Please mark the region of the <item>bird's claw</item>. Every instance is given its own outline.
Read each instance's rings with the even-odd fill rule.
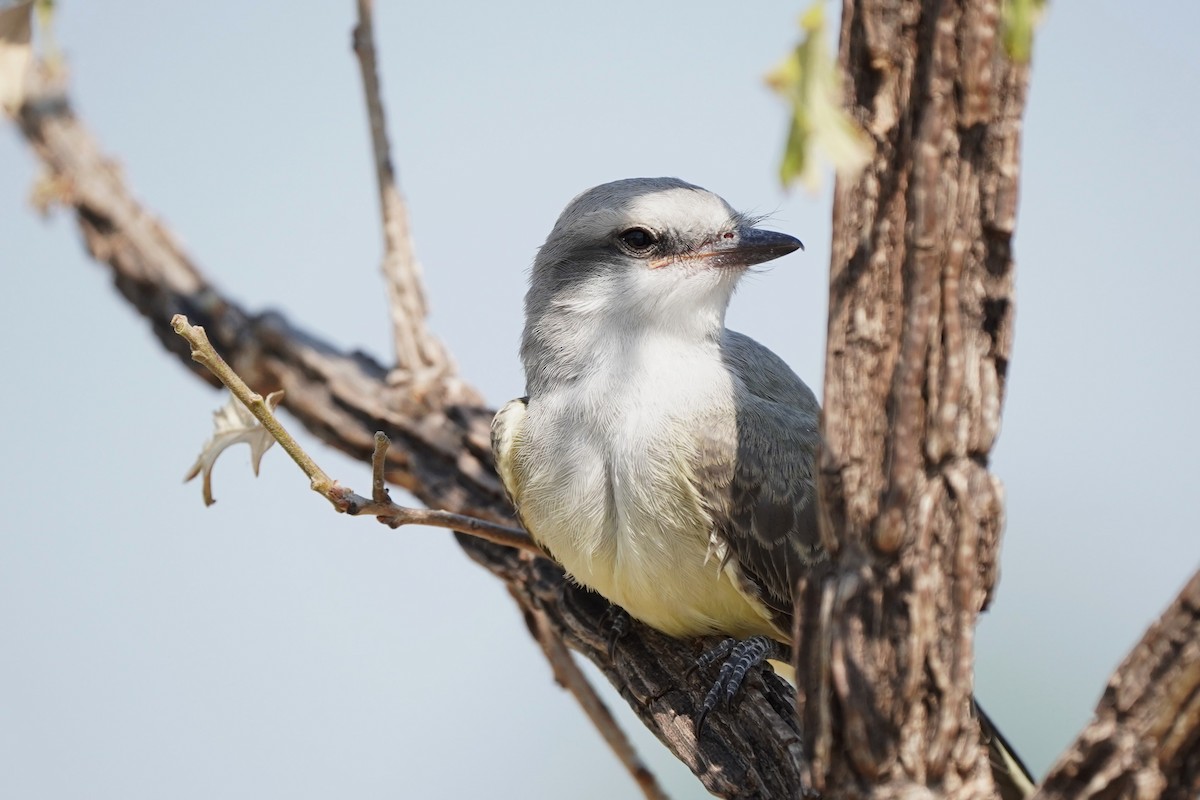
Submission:
[[[630,630],[631,618],[626,611],[619,606],[612,604],[605,613],[605,622],[609,628],[607,640],[607,654],[610,662],[614,661],[617,644]]]
[[[777,644],[766,636],[756,636],[740,641],[728,638],[700,656],[692,670],[703,669],[724,659],[716,679],[698,709],[695,725],[696,733],[700,732],[708,715],[723,703],[728,706],[736,696],[750,670],[764,663]]]

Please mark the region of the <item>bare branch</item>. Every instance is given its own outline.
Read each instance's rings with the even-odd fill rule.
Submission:
[[[377,431],[374,438],[374,447],[371,458],[372,470],[372,499],[377,502],[383,502],[391,499],[386,484],[386,474],[387,452],[391,444],[386,435],[381,432]]]
[[[553,669],[557,682],[573,694],[589,718],[638,785],[648,800],[667,800],[668,796],[659,785],[654,775],[641,759],[607,707],[588,681],[571,656],[559,633],[544,613],[532,613],[530,625],[535,635]]]
[[[1194,798],[1200,795],[1200,574],[1199,570],[1113,674],[1090,724],[1052,768],[1036,798],[1050,800],[1105,798]]]
[[[365,498],[340,485],[325,473],[282,425],[262,396],[254,392],[212,347],[203,328],[191,325],[181,313],[172,319],[172,329],[190,343],[192,359],[209,369],[254,416],[310,479],[310,488],[327,499],[337,511],[354,516],[373,516],[393,529],[406,525],[420,525],[450,529],[500,545],[520,549],[545,557],[544,553],[525,531],[460,514],[443,511],[405,507],[392,502],[385,486],[386,453],[391,443],[383,432],[375,432],[372,456],[373,478],[373,499]]]
[[[413,381],[417,386],[428,387],[455,371],[442,345],[425,327],[427,310],[418,262],[413,247],[406,204],[397,186],[387,135],[374,40],[373,21],[373,0],[357,0],[358,23],[353,35],[353,46],[359,62],[367,107],[379,195],[385,250],[382,266],[389,301],[397,363],[394,378],[399,381]]]

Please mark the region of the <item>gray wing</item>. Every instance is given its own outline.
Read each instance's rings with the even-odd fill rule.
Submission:
[[[735,401],[734,432],[715,430],[701,439],[701,458],[706,500],[714,520],[714,541],[735,570],[744,590],[769,609],[782,634],[790,635],[795,582],[800,576],[828,562],[828,556],[820,541],[817,525],[814,463],[819,440],[819,405],[813,393],[779,357],[747,336],[727,330],[722,341],[723,362],[740,381]]]

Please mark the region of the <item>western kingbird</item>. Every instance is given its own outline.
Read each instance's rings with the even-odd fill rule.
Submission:
[[[529,396],[506,403],[494,419],[492,441],[498,471],[528,532],[571,576],[651,627],[678,638],[720,634],[741,639],[760,637],[790,643],[795,579],[829,562],[817,529],[814,461],[819,440],[819,401],[780,357],[752,339],[724,327],[726,309],[739,279],[750,266],[781,257],[803,246],[794,236],[763,230],[715,194],[674,178],[620,180],[590,189],[569,202],[533,263],[521,350]]]

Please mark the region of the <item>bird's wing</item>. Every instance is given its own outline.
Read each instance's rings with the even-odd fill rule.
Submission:
[[[819,406],[813,393],[777,355],[748,337],[727,330],[722,342],[722,359],[736,378],[734,431],[715,429],[701,433],[698,451],[698,480],[714,522],[713,545],[735,571],[742,589],[770,609],[779,632],[790,639],[794,586],[798,577],[821,567],[829,558],[819,539],[814,464],[819,438]]]
[[[524,423],[528,404],[528,397],[521,397],[508,402],[498,411],[493,420],[491,430],[491,444],[497,472],[509,496],[510,501],[519,514],[521,488],[523,480],[516,454]]]
[[[748,337],[728,331],[721,344],[725,362],[745,390],[735,403],[737,436],[716,429],[701,442],[701,466],[715,490],[705,494],[713,519],[717,549],[723,551],[741,581],[743,590],[755,597],[771,611],[781,632],[790,639],[794,587],[797,576],[829,568],[829,556],[820,541],[816,518],[815,458],[819,440],[819,406],[813,394],[779,357]],[[1032,795],[1037,782],[977,702],[974,706],[1002,800],[1022,800]],[[736,450],[727,443],[736,440]]]

